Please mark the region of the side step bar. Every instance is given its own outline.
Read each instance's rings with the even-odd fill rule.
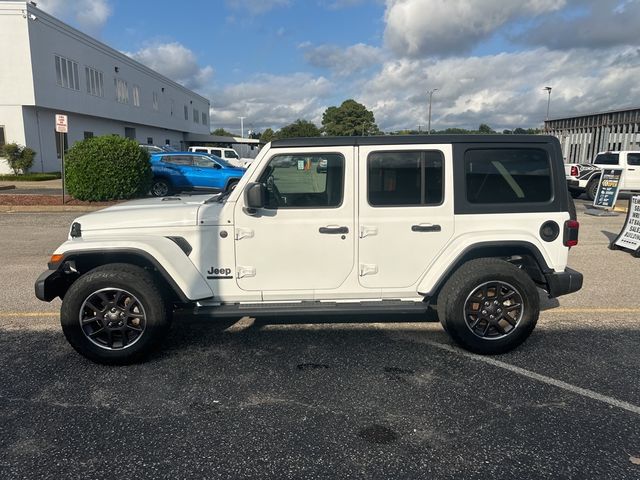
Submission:
[[[381,301],[369,301],[344,303],[338,302],[304,301],[300,302],[280,303],[223,304],[212,306],[194,307],[192,314],[196,316],[220,318],[225,317],[241,317],[245,316],[258,317],[263,316],[267,317],[272,316],[287,317],[305,315],[351,315],[374,314],[409,314],[426,313],[430,309],[428,302],[423,302],[392,300],[385,300]]]

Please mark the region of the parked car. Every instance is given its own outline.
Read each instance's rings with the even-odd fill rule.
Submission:
[[[187,149],[191,152],[205,153],[222,158],[229,163],[234,166],[243,168],[247,168],[253,159],[247,158],[241,158],[234,149],[230,148],[203,146],[192,146]]]
[[[596,196],[598,186],[603,168],[615,168],[622,169],[622,175],[620,181],[620,191],[627,192],[636,192],[640,191],[640,151],[610,151],[598,153],[594,159],[592,164],[565,164],[565,172],[568,188],[572,196],[575,198],[586,192],[587,196],[590,200],[594,200]]]
[[[170,153],[156,153],[151,156],[151,165],[153,173],[153,180],[151,190],[152,195],[159,197],[170,195],[174,192],[189,190],[202,190],[225,191],[231,190],[243,175],[245,170],[231,165],[221,158],[215,156],[189,152],[172,152]]]
[[[142,148],[147,151],[150,155],[155,153],[174,152],[179,151],[174,147],[170,145],[161,146],[145,144],[139,144],[139,147]]]
[[[525,341],[535,327],[540,311],[540,288],[553,298],[580,290],[583,276],[567,266],[569,248],[577,244],[579,224],[573,219],[565,181],[560,143],[555,137],[538,135],[411,136],[294,138],[271,142],[229,195],[166,199],[145,199],[124,203],[75,219],[68,240],[55,250],[46,270],[37,281],[34,289],[39,300],[63,299],[60,318],[64,334],[76,351],[101,363],[131,363],[152,351],[168,330],[175,308],[213,319],[249,316],[309,316],[310,321],[318,314],[363,316],[385,313],[397,321],[401,314],[426,313],[435,306],[444,328],[459,345],[478,354],[505,353]],[[325,158],[327,170],[319,174],[314,168],[291,168],[288,160],[294,157],[311,166]]]

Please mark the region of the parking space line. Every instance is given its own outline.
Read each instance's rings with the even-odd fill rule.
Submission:
[[[426,343],[434,347],[439,349],[498,367],[528,378],[586,397],[606,404],[621,409],[640,415],[640,407],[627,402],[616,399],[585,388],[580,387],[543,375],[524,369],[490,357],[473,354],[456,347],[432,341],[427,341]]]

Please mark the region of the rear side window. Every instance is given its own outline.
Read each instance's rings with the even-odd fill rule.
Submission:
[[[628,153],[627,156],[627,161],[628,165],[633,165],[635,166],[640,165],[640,153]]]
[[[619,154],[615,153],[603,153],[605,154],[600,154],[596,156],[594,163],[602,165],[619,165]]]
[[[510,149],[476,149],[466,150],[464,159],[467,201],[472,204],[527,203],[535,203],[548,202],[552,200],[552,184],[550,160],[546,151],[540,149],[518,148]]]
[[[374,152],[369,155],[367,163],[368,189],[368,203],[373,206],[414,206],[437,205],[441,204],[443,200],[443,154],[438,151],[393,151],[391,152]]]
[[[171,156],[164,156],[162,162],[167,163],[178,165],[192,165],[192,156],[188,155],[173,155]]]
[[[211,149],[210,154],[212,154],[216,156],[221,157],[221,150],[217,149]]]

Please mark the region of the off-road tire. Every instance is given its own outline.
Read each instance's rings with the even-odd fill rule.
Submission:
[[[588,199],[592,201],[596,198],[597,191],[600,178],[599,176],[591,179],[588,183],[586,187],[586,192]]]
[[[571,197],[575,199],[580,197],[584,192],[582,190],[578,190],[570,189],[569,192],[571,196]]]
[[[172,315],[172,306],[165,300],[166,294],[151,273],[140,267],[128,264],[116,263],[98,267],[83,275],[71,285],[63,300],[60,317],[63,332],[69,343],[78,353],[95,362],[105,364],[130,364],[141,360],[157,346],[168,331]],[[94,344],[85,334],[80,324],[81,310],[84,302],[97,292],[104,289],[121,289],[131,293],[143,306],[146,315],[144,328],[138,339],[126,348],[108,349]]]
[[[527,273],[512,264],[503,260],[491,258],[469,260],[459,268],[449,279],[443,288],[438,298],[438,316],[444,328],[454,341],[464,348],[472,352],[482,354],[499,354],[507,352],[516,347],[526,340],[535,327],[539,314],[539,296],[536,286]],[[519,320],[510,332],[500,338],[481,338],[475,334],[467,323],[465,309],[465,304],[472,293],[480,286],[486,282],[504,282],[514,287],[522,298],[522,312]]]

